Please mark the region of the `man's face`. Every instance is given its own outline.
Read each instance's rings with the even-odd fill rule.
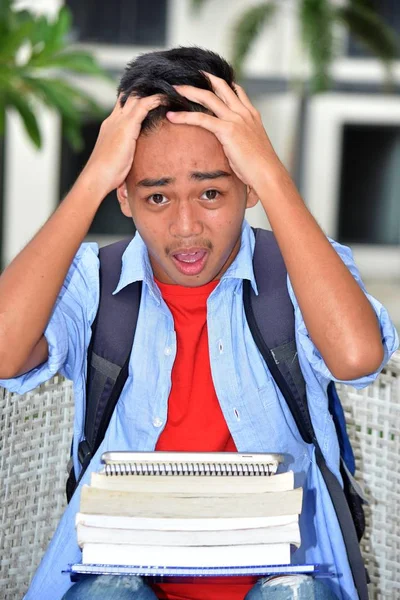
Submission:
[[[133,165],[125,183],[116,190],[123,214],[132,218],[147,247],[154,275],[159,281],[191,287],[199,286],[221,277],[239,252],[242,221],[246,207],[253,206],[257,200],[253,192],[247,193],[246,187],[233,172],[218,140],[213,134],[199,127],[172,124],[164,120],[156,131],[140,136],[137,143]]]

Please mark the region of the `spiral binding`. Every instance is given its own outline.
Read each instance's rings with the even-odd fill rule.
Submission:
[[[236,463],[171,463],[138,463],[129,463],[109,464],[105,465],[105,474],[108,476],[141,475],[146,476],[159,475],[172,476],[179,475],[188,476],[192,475],[209,476],[268,476],[273,474],[272,465],[265,463],[242,464]]]

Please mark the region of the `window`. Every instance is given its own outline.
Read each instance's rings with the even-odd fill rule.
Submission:
[[[76,41],[93,43],[137,45],[150,46],[159,45],[163,46],[166,42],[166,22],[167,0],[84,0],[65,0],[73,15],[73,34]]]
[[[400,126],[348,124],[343,127],[343,145],[339,200],[339,221],[338,238],[340,242],[349,243],[392,245],[400,244]]]
[[[400,5],[399,0],[370,0],[373,7],[383,20],[389,25],[396,30],[396,31],[400,36]],[[347,55],[353,58],[368,58],[372,56],[371,52],[362,44],[352,36],[349,35]],[[398,55],[400,59],[400,43],[399,46],[399,53]]]
[[[101,122],[92,120],[89,120],[84,123],[82,130],[82,135],[84,139],[84,147],[81,151],[77,153],[73,151],[68,143],[63,138],[61,153],[60,194],[60,200],[66,195],[76,180],[89,158],[97,138]],[[111,236],[115,235],[119,238],[133,235],[135,230],[132,219],[125,216],[121,212],[115,191],[112,191],[104,200],[99,208],[89,231],[89,234],[94,236],[98,239],[107,236]]]

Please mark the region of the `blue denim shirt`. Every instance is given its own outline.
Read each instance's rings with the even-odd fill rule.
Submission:
[[[236,446],[240,452],[284,452],[292,457],[288,467],[296,473],[296,484],[304,486],[304,504],[300,523],[302,544],[293,557],[293,561],[331,564],[340,575],[329,583],[341,600],[354,599],[356,595],[342,538],[333,507],[316,464],[313,449],[303,443],[287,406],[253,340],[244,315],[242,296],[242,279],[249,279],[257,292],[252,263],[255,237],[248,224],[244,222],[239,253],[207,300],[207,312],[210,360],[213,380],[221,408]],[[114,294],[133,281],[142,280],[144,284],[135,340],[130,359],[129,375],[103,441],[81,483],[87,483],[91,471],[100,468],[100,455],[107,450],[153,450],[166,423],[172,370],[177,349],[173,318],[155,283],[145,244],[137,234],[124,252],[120,279]],[[85,407],[86,354],[99,297],[99,265],[97,244],[83,244],[74,258],[45,332],[49,347],[49,357],[46,363],[24,375],[0,383],[12,391],[24,393],[60,372],[74,381],[75,409],[73,457],[76,474],[80,469],[77,454],[78,443],[82,437]],[[326,389],[332,376],[309,336],[289,280],[288,289],[295,309],[296,337],[300,363],[306,383],[311,415],[318,440],[330,468],[338,477],[339,450],[333,423],[328,411]],[[80,562],[81,554],[76,540],[74,517],[79,508],[80,492],[76,492],[65,512],[25,597],[29,600],[58,600],[71,585],[68,575],[60,573],[69,563]],[[379,319],[385,352],[384,364],[398,346],[398,336],[385,309],[375,298],[368,297]],[[349,249],[332,241],[333,246],[363,289],[363,285]],[[379,371],[350,383],[359,388],[369,384],[378,376]]]

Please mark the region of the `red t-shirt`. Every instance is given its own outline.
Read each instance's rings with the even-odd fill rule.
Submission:
[[[172,372],[172,385],[169,398],[167,423],[156,445],[156,450],[173,451],[237,451],[224,418],[216,395],[212,379],[209,357],[207,325],[207,299],[219,282],[215,281],[199,287],[191,288],[157,282],[163,297],[173,315],[177,340],[177,353]],[[227,577],[220,583],[216,583],[211,580],[192,583],[170,583],[150,584],[159,599],[178,600],[242,600],[257,579],[252,577]]]

